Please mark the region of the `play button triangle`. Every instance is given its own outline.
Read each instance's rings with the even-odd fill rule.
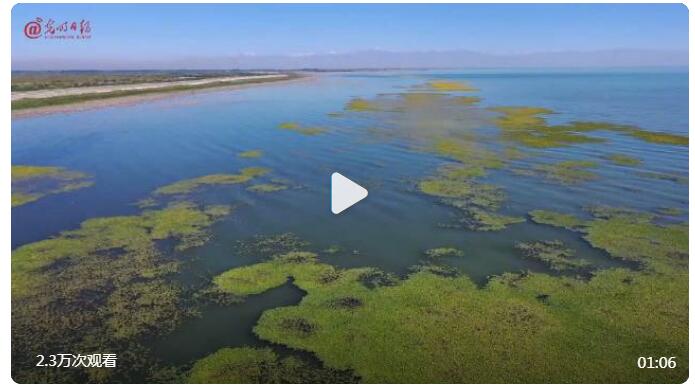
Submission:
[[[331,210],[334,214],[338,214],[364,199],[368,196],[368,190],[337,172],[334,172],[331,176]]]

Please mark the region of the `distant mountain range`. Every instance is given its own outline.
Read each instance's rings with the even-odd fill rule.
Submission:
[[[660,66],[688,66],[688,52],[671,50],[623,49],[613,50],[545,52],[522,54],[499,55],[465,50],[400,52],[381,50],[369,50],[341,53],[328,53],[293,55],[235,55],[215,57],[183,57],[175,59],[164,59],[142,60],[120,58],[111,60],[107,59],[13,58],[12,63],[13,70],[118,69],[326,69],[372,69],[417,68],[509,67],[627,67]]]

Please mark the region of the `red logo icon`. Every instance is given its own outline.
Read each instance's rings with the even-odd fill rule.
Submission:
[[[35,21],[31,21],[26,24],[24,28],[24,33],[27,38],[32,39],[36,39],[40,37],[42,29],[41,22],[42,22],[41,18],[37,18]]]
[[[27,38],[32,39],[43,38],[49,40],[83,40],[91,38],[91,22],[88,20],[71,20],[57,21],[51,18],[47,18],[44,23],[44,18],[38,17],[36,19],[27,23],[24,27],[24,33]]]

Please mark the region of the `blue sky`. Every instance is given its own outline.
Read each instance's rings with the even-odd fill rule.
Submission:
[[[14,7],[12,13],[12,49],[13,61],[18,59],[55,60],[101,59],[105,61],[126,57],[133,62],[149,59],[230,56],[242,54],[269,55],[298,55],[312,53],[346,52],[368,49],[404,51],[464,49],[499,54],[512,54],[547,51],[615,49],[622,48],[688,50],[688,12],[684,5],[473,5],[461,4],[439,5],[203,5],[91,5],[85,4],[63,5],[21,4]],[[92,39],[83,41],[29,40],[22,33],[24,24],[38,16],[58,21],[88,19],[92,25]]]

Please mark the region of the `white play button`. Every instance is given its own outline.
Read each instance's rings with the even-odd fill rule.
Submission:
[[[366,189],[339,173],[335,172],[331,175],[331,210],[334,214],[338,214],[360,201],[364,199],[368,196],[368,191]]]

